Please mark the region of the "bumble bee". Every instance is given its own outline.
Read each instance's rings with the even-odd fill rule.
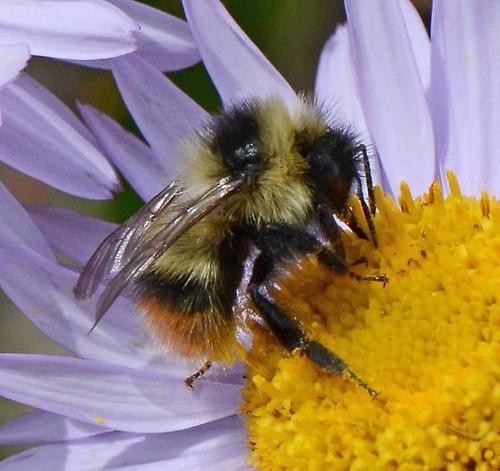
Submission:
[[[267,292],[266,287],[278,267],[298,256],[309,255],[317,257],[320,263],[340,273],[351,273],[344,256],[337,217],[342,218],[360,237],[367,237],[351,216],[347,201],[350,193],[356,189],[361,199],[373,241],[375,235],[371,217],[375,210],[373,203],[368,207],[362,196],[360,167],[363,162],[370,200],[374,202],[366,151],[349,128],[332,124],[323,110],[311,100],[301,97],[292,109],[276,97],[245,102],[213,117],[209,123],[187,141],[180,151],[187,162],[184,174],[170,184],[103,241],[82,271],[74,291],[77,298],[91,297],[106,277],[111,279],[97,300],[95,326],[124,289],[132,285],[140,309],[159,340],[186,357],[214,361],[225,361],[236,343],[236,325],[234,309],[237,291],[242,281],[243,268],[252,248],[258,251],[247,285],[247,290],[258,314],[286,350],[292,353],[300,352],[324,370],[349,377],[374,395],[374,391],[354,374],[339,356],[308,336],[295,318],[277,305]],[[326,246],[308,228],[313,221],[332,243]],[[186,380],[189,386],[207,367]],[[382,274],[371,278],[384,281]]]

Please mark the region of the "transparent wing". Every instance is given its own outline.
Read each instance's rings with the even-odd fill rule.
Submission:
[[[172,246],[178,239],[183,234],[197,222],[220,205],[223,200],[240,189],[244,182],[243,178],[226,177],[219,181],[200,196],[189,201],[176,210],[175,216],[163,224],[153,237],[141,242],[126,264],[110,282],[101,294],[97,303],[95,323],[91,330],[96,326],[116,299],[125,288],[132,284]]]
[[[158,216],[165,212],[182,190],[174,180],[163,190],[147,203],[136,213],[114,231],[103,241],[87,263],[82,272],[74,289],[75,298],[80,299],[91,297],[95,292],[102,281],[111,274],[118,272],[128,263],[141,245],[156,233],[153,229]]]

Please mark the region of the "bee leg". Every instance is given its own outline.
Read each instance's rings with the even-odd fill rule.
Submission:
[[[350,271],[349,266],[344,259],[334,252],[324,247],[317,255],[318,261],[326,267],[340,274],[345,274],[354,279],[360,281],[370,281],[381,282],[385,285],[389,280],[387,276],[383,274],[377,275],[359,275]]]
[[[345,209],[339,217],[351,230],[359,238],[365,240],[369,240],[369,237],[363,229],[358,223],[354,215],[350,209]]]
[[[345,252],[341,237],[341,229],[338,225],[333,212],[325,205],[318,206],[319,216],[319,222],[320,226],[334,247],[334,251],[324,248],[318,252],[317,257],[320,262],[327,267],[341,274],[346,274],[357,280],[364,281],[374,281],[388,283],[388,278],[384,275],[358,275],[350,271],[349,265],[346,260]],[[367,260],[362,258],[354,262],[353,265],[365,262]]]
[[[287,251],[291,250],[297,253],[304,253],[316,251],[321,247],[318,241],[308,233],[299,231],[294,228],[270,226],[260,236],[256,241],[261,251],[254,264],[249,286],[250,297],[270,329],[285,349],[291,353],[299,352],[304,354],[314,363],[324,370],[336,375],[345,377],[367,391],[372,397],[376,397],[377,393],[353,371],[349,367],[344,360],[315,340],[308,339],[297,321],[290,317],[266,295],[262,294],[261,289],[272,273],[276,264],[287,255]],[[348,269],[343,261],[340,266]]]
[[[206,361],[199,370],[185,379],[185,383],[187,387],[193,389],[194,382],[199,378],[203,376],[210,368],[211,367],[211,363],[210,361]]]
[[[288,316],[274,303],[261,293],[257,284],[250,285],[250,294],[253,302],[265,320],[271,330],[285,349],[291,353],[299,352],[305,355],[314,363],[322,369],[337,376],[345,377],[367,391],[369,395],[373,398],[377,397],[377,392],[373,389],[354,372],[343,359],[317,341],[308,339],[300,327],[299,323]]]
[[[333,244],[335,251],[344,261],[345,259],[345,251],[343,243],[341,238],[342,230],[339,226],[332,210],[327,206],[322,204],[318,206],[319,220],[319,224],[321,228],[324,232],[329,241]]]
[[[325,247],[318,251],[316,256],[319,262],[328,268],[340,274],[345,274],[356,280],[365,281],[374,281],[386,283],[388,280],[385,275],[359,275],[350,271],[350,265],[346,262],[345,251],[340,237],[341,230],[336,221],[332,211],[327,206],[319,206],[319,222],[321,227],[333,245],[335,250],[333,251]],[[362,262],[362,259],[353,263],[356,264]]]

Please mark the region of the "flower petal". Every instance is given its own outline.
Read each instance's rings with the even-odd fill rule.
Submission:
[[[156,433],[183,429],[233,415],[237,409],[240,399],[240,386],[208,381],[198,382],[194,390],[190,390],[178,377],[165,374],[153,374],[147,370],[119,367],[106,363],[65,357],[37,355],[0,354],[0,393],[10,399],[75,419],[124,431],[147,433]]]
[[[372,145],[372,139],[365,120],[358,88],[356,73],[352,60],[348,30],[346,25],[339,25],[332,36],[328,39],[321,53],[316,82],[316,96],[320,104],[324,104],[332,118],[334,124],[338,124],[352,126],[360,141],[370,149]],[[386,185],[386,181],[383,176],[380,160],[376,154],[370,151],[371,170],[374,183],[382,186],[387,193],[391,192],[390,186]]]
[[[28,209],[29,213],[45,237],[52,249],[78,262],[83,265],[87,262],[98,246],[117,226],[112,223],[82,215],[78,213],[64,208],[35,206]]]
[[[424,91],[429,92],[431,76],[431,49],[430,38],[419,14],[414,5],[408,0],[399,0],[402,16],[407,30],[408,36],[415,60],[417,68]]]
[[[18,470],[36,469],[40,471],[52,471],[57,464],[64,462],[65,469],[78,470],[112,469],[185,470],[227,469],[232,471],[240,469],[247,469],[244,464],[248,451],[245,445],[245,431],[238,417],[234,416],[178,432],[143,435],[127,433],[115,433],[71,443],[50,445],[26,451],[7,460],[0,464],[0,469]],[[239,461],[234,460],[238,457]]]
[[[354,63],[357,71],[359,88],[365,117],[372,136],[392,188],[397,188],[402,180],[407,180],[416,194],[423,193],[434,178],[434,146],[432,125],[426,99],[406,27],[398,0],[380,0],[369,2],[346,0],[346,9]]]
[[[288,103],[295,103],[296,95],[290,86],[274,67],[250,40],[237,24],[218,0],[184,0],[183,3],[187,19],[199,48],[203,61],[220,95],[225,106],[255,97],[263,97],[269,95],[279,95]]]
[[[177,70],[191,66],[201,59],[187,22],[157,9],[133,0],[108,0],[123,11],[138,24],[139,29],[135,34],[137,45],[136,54],[146,60],[157,69],[163,71]],[[106,69],[111,68],[112,60],[108,59],[101,60],[73,60],[69,62],[85,66]]]
[[[155,68],[135,54],[130,54],[113,60],[113,73],[126,104],[146,139],[166,170],[171,179],[179,174],[182,163],[178,157],[177,146],[180,139],[197,128],[208,119],[208,114],[188,96],[178,89],[174,84]]]
[[[135,49],[135,42],[131,33],[137,30],[137,25],[121,11],[107,2],[98,0],[10,0],[2,2],[0,13],[0,43],[8,45],[22,43],[29,45],[32,54],[67,59],[98,59],[112,57],[130,52]]]
[[[109,198],[111,190],[116,189],[118,185],[115,173],[105,158],[94,146],[88,138],[88,131],[82,132],[82,126],[65,106],[39,84],[22,73],[14,83],[7,86],[0,91],[0,107],[3,112],[3,123],[0,129],[0,159],[19,170],[50,185],[74,195],[96,199]]]
[[[16,85],[18,85],[25,89],[39,101],[49,108],[63,119],[68,124],[75,129],[86,139],[90,142],[95,145],[96,141],[92,134],[82,123],[72,110],[62,101],[57,98],[54,94],[35,80],[25,73],[21,73],[16,81]]]
[[[328,39],[321,53],[316,82],[316,97],[330,109],[332,109],[334,117],[344,123],[352,124],[363,142],[370,141],[370,135],[366,125],[356,80],[356,73],[351,58],[348,29],[346,25],[341,25],[336,28],[335,34]]]
[[[125,130],[111,118],[88,105],[80,105],[79,110],[85,122],[94,134],[105,153],[144,201],[148,201],[163,188],[167,185],[169,181],[165,170],[148,147],[139,139]]]
[[[164,372],[168,364],[168,371],[171,376],[175,376],[181,381],[194,372],[193,364],[178,357],[175,353],[159,348],[150,331],[143,326],[141,317],[134,307],[133,301],[123,296],[117,300],[95,330],[89,336],[89,330],[94,322],[95,312],[95,300],[76,301],[72,292],[79,274],[56,264],[25,248],[18,247],[17,243],[4,237],[0,244],[0,285],[8,296],[43,333],[68,350],[84,358],[93,359],[104,359],[108,362],[133,368],[147,368],[149,372],[156,371]],[[209,381],[238,385],[241,385],[242,373],[240,366],[225,368],[214,365],[207,377]]]
[[[153,368],[155,364],[160,368],[165,359],[156,349],[152,340],[146,337],[138,315],[134,313],[133,303],[122,297],[118,299],[107,315],[91,335],[87,335],[94,319],[94,302],[76,302],[72,290],[76,283],[78,274],[56,264],[25,248],[19,246],[6,238],[0,242],[0,285],[8,296],[40,330],[61,346],[85,358],[105,359],[110,362],[140,368],[147,366]]]
[[[12,420],[4,425],[0,426],[0,443],[4,445],[21,445],[49,443],[76,440],[108,432],[111,430],[104,427],[70,419],[60,415],[54,414],[40,410],[35,410]]]
[[[25,67],[30,56],[29,48],[23,44],[16,44],[14,45],[0,45],[0,56],[2,60],[0,64],[0,87],[2,87],[14,79],[24,67]]]
[[[486,189],[495,195],[499,194],[500,175],[499,156],[497,137],[500,126],[500,36],[499,32],[500,16],[500,3],[495,1],[470,2],[462,0],[452,1],[441,0],[433,2],[432,45],[432,89],[433,117],[435,125],[436,147],[440,163],[440,174],[450,168],[456,173],[464,193],[475,195]]]
[[[199,61],[200,56],[188,25],[185,21],[137,1],[129,0],[107,0],[123,11],[139,25],[139,30],[136,35],[137,41],[137,53],[143,58],[160,70],[167,71],[176,70],[188,67]]]
[[[0,181],[0,199],[1,203],[0,210],[0,234],[2,238],[10,239],[18,245],[26,246],[50,260],[56,260],[49,245],[44,237],[36,225],[19,202],[14,198]]]

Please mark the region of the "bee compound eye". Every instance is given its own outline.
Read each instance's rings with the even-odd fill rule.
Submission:
[[[312,173],[320,177],[335,177],[339,176],[339,168],[334,158],[333,149],[323,146],[319,146],[315,148],[308,154],[307,159],[310,165]]]

